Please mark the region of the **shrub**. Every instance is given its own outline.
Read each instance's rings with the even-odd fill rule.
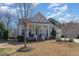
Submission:
[[[52,39],[55,39],[56,37],[56,31],[53,27],[52,29],[51,36]]]
[[[77,39],[79,39],[79,35],[78,34]]]
[[[69,42],[73,42],[73,39],[69,39]]]
[[[62,42],[62,40],[61,39],[57,39],[56,42]]]
[[[8,30],[4,30],[6,31],[3,31],[3,38],[6,42],[8,39]]]
[[[17,41],[20,42],[24,42],[24,36],[18,35],[17,37]]]
[[[0,39],[3,39],[2,31],[0,31]]]
[[[0,31],[0,38],[2,42],[3,40],[6,41],[8,40],[8,30],[2,30],[4,31]]]
[[[64,38],[64,35],[61,35],[61,38]]]

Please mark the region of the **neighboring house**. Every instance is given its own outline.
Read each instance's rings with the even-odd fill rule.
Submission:
[[[16,29],[9,29],[9,38],[12,39],[16,38],[17,34]]]
[[[77,38],[79,35],[79,23],[78,23],[71,22],[67,23],[61,26],[62,33],[61,31],[61,33],[62,35],[67,37],[68,38]]]
[[[39,12],[40,13],[38,13],[30,19],[26,21],[28,22],[26,29],[27,31],[26,30],[27,36],[26,34],[27,38],[31,38],[33,39],[35,36],[36,41],[38,39],[46,39],[50,37],[50,33],[51,33],[53,26],[55,28],[58,34],[60,34],[60,30],[59,32],[60,28],[58,28],[58,27],[54,25],[49,21]],[[24,26],[22,25],[22,21],[19,21],[18,24],[18,35],[24,35]],[[22,20],[21,18],[20,20]],[[29,40],[30,40],[31,39],[29,39]]]

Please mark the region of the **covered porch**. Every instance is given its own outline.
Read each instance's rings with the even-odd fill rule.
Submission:
[[[26,28],[27,29],[26,34],[27,32],[26,36],[28,40],[44,40],[48,38],[49,38],[50,32],[50,27],[49,29],[50,25],[49,24],[45,24],[35,23],[29,23]],[[24,32],[23,28],[21,34]]]

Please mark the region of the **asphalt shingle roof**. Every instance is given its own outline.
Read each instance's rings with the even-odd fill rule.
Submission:
[[[51,22],[47,20],[45,16],[41,13],[40,12],[36,14],[30,19],[27,19],[28,22],[35,23],[49,23],[47,24],[51,23]],[[21,18],[19,21],[20,25],[22,23],[24,19],[22,20]]]
[[[30,21],[30,22],[41,23],[50,23],[45,17],[42,13],[38,12],[40,13],[38,13],[31,18]]]

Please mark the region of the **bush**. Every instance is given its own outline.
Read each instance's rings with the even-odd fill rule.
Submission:
[[[24,36],[18,35],[17,37],[17,41],[20,42],[24,42]]]
[[[77,39],[79,39],[79,35],[78,34]]]
[[[73,39],[69,39],[68,43],[69,42],[73,42]]]
[[[0,38],[2,41],[3,38],[2,31],[0,31]]]
[[[55,39],[56,37],[56,31],[53,27],[52,29],[51,36],[52,39]]]
[[[64,35],[61,35],[61,38],[64,38]]]
[[[61,39],[57,39],[56,42],[62,42],[62,40]]]
[[[4,30],[6,31],[3,31],[3,38],[6,42],[8,39],[8,30]]]
[[[5,31],[0,31],[0,38],[2,42],[3,40],[6,41],[8,40],[8,30],[3,30]]]

